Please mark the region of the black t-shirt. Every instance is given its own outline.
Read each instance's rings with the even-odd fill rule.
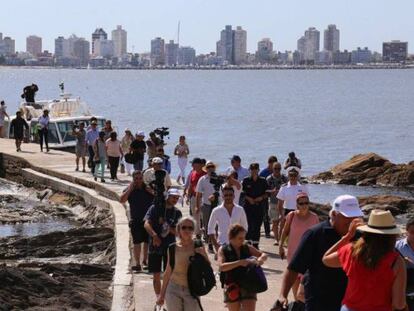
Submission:
[[[152,243],[152,237],[150,238],[149,253],[165,253],[169,245],[175,242],[175,235],[169,233],[163,237],[163,232],[167,231],[169,227],[175,227],[182,215],[181,211],[176,208],[157,208],[153,205],[152,205],[145,216],[144,220],[149,220],[153,229],[157,234],[160,239],[161,239],[162,243],[160,247],[155,248]]]
[[[341,302],[345,293],[347,282],[347,276],[341,268],[330,268],[325,266],[321,260],[326,251],[339,241],[341,237],[333,228],[328,220],[317,225],[305,232],[288,268],[289,269],[305,275],[304,282],[305,289],[306,311],[339,311],[341,307]]]
[[[13,129],[14,137],[17,138],[22,138],[24,133],[24,128],[28,129],[28,125],[26,121],[22,118],[16,118],[11,121],[11,126]]]
[[[133,140],[129,147],[131,148],[133,153],[136,160],[143,160],[144,158],[144,154],[146,149],[146,145],[144,141]]]
[[[132,220],[139,221],[143,221],[146,214],[149,208],[153,203],[154,197],[143,188],[136,188],[132,191],[128,197],[128,201],[130,208],[130,215]],[[127,191],[128,187],[127,189],[124,191]]]
[[[247,177],[242,180],[243,191],[247,197],[256,198],[265,195],[268,188],[268,185],[265,178],[259,176],[255,182],[252,177]]]

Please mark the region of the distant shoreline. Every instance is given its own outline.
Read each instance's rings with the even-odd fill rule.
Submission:
[[[407,64],[403,65],[399,64],[382,64],[380,65],[343,65],[321,66],[316,65],[308,66],[196,66],[158,67],[115,67],[111,66],[95,67],[62,67],[58,66],[54,67],[48,66],[0,66],[0,71],[2,68],[13,69],[67,69],[90,70],[355,70],[368,69],[372,70],[379,69],[414,69],[414,64]]]

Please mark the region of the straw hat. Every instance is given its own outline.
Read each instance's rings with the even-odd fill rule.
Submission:
[[[203,169],[203,171],[207,172],[207,168],[211,166],[214,166],[214,168],[217,168],[217,166],[214,162],[210,161],[207,161],[205,165],[202,169]]]
[[[360,231],[377,234],[390,235],[397,235],[403,233],[396,225],[395,220],[390,211],[376,210],[372,210],[371,215],[370,213],[368,224],[358,227],[359,232]]]

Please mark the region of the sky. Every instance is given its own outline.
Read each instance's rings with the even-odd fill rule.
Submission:
[[[273,41],[275,50],[283,51],[296,49],[296,41],[308,27],[316,27],[321,33],[321,48],[323,48],[323,30],[330,24],[336,24],[341,33],[341,50],[345,49],[352,50],[359,46],[368,47],[372,50],[381,52],[383,41],[398,40],[409,41],[409,52],[414,51],[414,19],[412,15],[414,11],[414,0],[391,1],[387,0],[296,0],[292,1],[268,0],[249,1],[245,0],[167,0],[151,1],[129,0],[77,0],[67,1],[45,0],[3,0],[0,6],[0,31],[5,36],[10,36],[16,40],[16,50],[21,51],[25,50],[25,38],[29,35],[37,35],[43,38],[43,48],[54,52],[54,39],[62,35],[66,37],[72,34],[91,40],[91,33],[98,27],[102,27],[108,34],[120,24],[128,33],[128,51],[141,52],[150,51],[150,40],[159,36],[166,40],[177,39],[178,20],[181,22],[180,45],[194,47],[199,54],[214,51],[221,30],[225,25],[242,26],[247,32],[247,51],[254,52],[260,39],[267,37]]]

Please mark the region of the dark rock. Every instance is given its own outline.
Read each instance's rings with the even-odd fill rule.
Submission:
[[[114,233],[112,229],[108,228],[78,228],[63,232],[59,231],[33,237],[13,237],[0,239],[0,259],[16,259],[28,257],[49,258],[74,255],[79,254],[90,254],[96,252],[103,252],[107,251],[108,247],[113,246]]]
[[[356,155],[347,161],[346,161],[334,167],[329,171],[318,174],[309,178],[310,182],[323,182],[332,181],[342,184],[368,186],[375,185],[403,187],[414,187],[414,161],[412,161],[407,164],[393,164],[388,160],[374,153]]]
[[[111,295],[109,288],[112,280],[113,270],[109,265],[61,264],[48,264],[44,266],[40,265],[35,269],[27,269],[16,267],[10,267],[0,266],[0,279],[2,283],[0,287],[0,310],[66,310],[73,308],[84,310],[109,310],[111,305]]]

